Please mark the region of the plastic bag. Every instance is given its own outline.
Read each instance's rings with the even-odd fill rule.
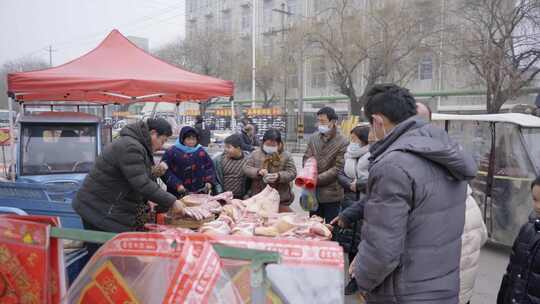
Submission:
[[[278,264],[268,265],[266,269],[267,279],[262,286],[265,290],[266,303],[343,303],[344,273],[343,249],[336,243],[325,241],[312,241],[235,236],[210,236],[193,233],[186,234],[176,229],[170,229],[157,233],[122,233],[110,240],[99,249],[69,289],[65,302],[86,304],[105,303],[180,303],[243,304],[252,303],[253,288],[251,282],[252,267],[250,261],[240,256],[235,260],[228,258],[220,258],[213,248],[213,244],[219,243],[226,246],[279,252],[281,258]]]
[[[265,189],[258,194],[244,201],[244,203],[247,207],[247,211],[255,213],[260,213],[262,212],[268,214],[278,213],[280,200],[279,192],[275,189],[268,185]]]
[[[311,157],[305,162],[304,167],[300,170],[298,175],[294,183],[299,187],[309,190],[314,190],[316,187],[318,175],[317,162],[315,158]]]
[[[304,189],[300,197],[300,205],[304,211],[314,211],[318,210],[319,206],[319,204],[314,191],[310,191],[306,189]]]

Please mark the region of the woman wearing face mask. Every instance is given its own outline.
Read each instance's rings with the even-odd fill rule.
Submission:
[[[354,203],[360,200],[363,193],[365,193],[365,187],[368,179],[369,155],[369,150],[368,139],[370,128],[367,126],[356,126],[351,132],[351,141],[347,148],[347,152],[345,154],[345,161],[344,170],[338,174],[338,180],[340,184],[344,189],[345,194],[345,198],[342,205],[342,209],[345,209]]]
[[[344,188],[344,200],[341,207],[342,211],[355,204],[362,204],[361,199],[365,194],[365,190],[368,178],[369,158],[369,138],[370,130],[369,126],[357,126],[351,131],[350,138],[350,143],[344,156],[345,160],[344,170],[338,174],[338,178],[339,184]],[[351,279],[345,290],[346,295],[354,294],[358,290],[355,279]],[[349,251],[349,261],[352,261],[356,253],[356,246],[359,240],[355,239]],[[361,219],[350,225],[353,229],[355,236],[361,231]]]
[[[251,194],[254,195],[259,193],[268,185],[276,189],[280,195],[280,212],[291,212],[290,205],[294,200],[294,195],[292,191],[291,184],[296,177],[296,168],[293,160],[291,154],[285,151],[280,132],[275,129],[270,129],[264,133],[262,147],[258,148],[250,155],[244,168],[245,175],[252,180],[251,185]]]

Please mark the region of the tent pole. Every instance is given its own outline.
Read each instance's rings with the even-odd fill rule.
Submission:
[[[176,124],[179,125],[179,102],[177,102],[176,105]]]
[[[106,113],[105,112],[105,105],[102,105],[102,119],[105,120]]]
[[[151,118],[155,118],[157,107],[159,102],[155,102],[153,108],[151,116]]]
[[[14,140],[14,124],[13,119],[14,121],[13,110],[13,97],[9,96],[8,99],[9,120],[10,136],[11,159],[10,160],[11,174],[10,178],[14,181],[15,180],[16,166],[16,148]]]
[[[234,96],[231,96],[230,100],[231,102],[231,130],[236,130],[236,126],[235,111],[235,105]]]

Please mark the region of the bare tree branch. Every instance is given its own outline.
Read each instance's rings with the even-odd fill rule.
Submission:
[[[475,73],[482,81],[487,90],[486,101],[486,107],[489,113],[497,113],[508,100],[516,98],[520,95],[520,89],[530,84],[539,73],[540,53],[540,36],[535,34],[540,30],[538,19],[540,12],[540,0],[532,0],[506,1],[500,0],[479,0],[475,1],[468,1],[454,13],[464,25],[461,30],[456,32],[457,39],[462,41],[454,51],[456,59],[469,63]]]

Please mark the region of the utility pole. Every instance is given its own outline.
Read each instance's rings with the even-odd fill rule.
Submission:
[[[285,65],[285,15],[287,14],[281,14],[281,43],[282,51],[281,58],[283,81],[282,103],[283,107],[286,107],[286,101],[287,79],[287,75]],[[285,2],[281,3],[281,10],[285,12],[285,8],[286,4],[284,3]],[[286,12],[288,13],[288,8]]]
[[[51,46],[50,44],[47,50],[49,53],[49,64],[51,68],[52,66],[52,53],[57,51],[58,50],[53,50],[52,48],[52,44]]]
[[[283,88],[282,97],[282,105],[285,110],[287,117],[287,141],[296,137],[294,135],[296,130],[297,122],[294,115],[295,110],[294,103],[287,102],[287,70],[286,66],[287,62],[286,57],[288,54],[285,42],[285,32],[289,30],[288,28],[285,28],[285,17],[288,17],[292,15],[288,7],[286,9],[286,3],[283,2],[280,9],[273,9],[273,11],[281,14],[281,29],[274,33],[281,32],[281,47],[282,51],[281,55],[282,73]]]
[[[446,7],[446,0],[440,0],[442,1],[441,6],[441,23],[440,36],[439,55],[438,78],[438,90],[442,92],[443,82],[443,72],[442,70],[443,66],[442,61],[443,63],[444,41],[444,33],[446,25],[445,21]],[[440,110],[441,104],[441,96],[438,96],[437,103],[437,112],[441,111]]]
[[[296,125],[296,148],[298,148],[298,143],[303,142],[304,130],[304,84],[304,72],[305,66],[304,59],[305,61],[304,46],[304,38],[302,38],[302,45],[299,51],[298,58],[295,63],[298,64],[297,70],[298,84],[298,99],[297,103],[298,111],[297,115],[296,124],[294,122],[294,119],[289,119],[294,117],[294,104],[290,103],[290,109],[288,109],[288,134],[289,136],[290,131],[294,130]],[[307,6],[304,7],[304,15],[302,14],[293,14],[288,10],[290,9],[284,10],[284,2],[282,5],[282,9],[273,9],[273,11],[277,12],[282,14],[282,19],[285,15],[290,16],[294,15],[299,17],[306,18],[305,13],[307,13]],[[286,30],[282,24],[282,38],[284,42],[284,33],[287,29]]]

